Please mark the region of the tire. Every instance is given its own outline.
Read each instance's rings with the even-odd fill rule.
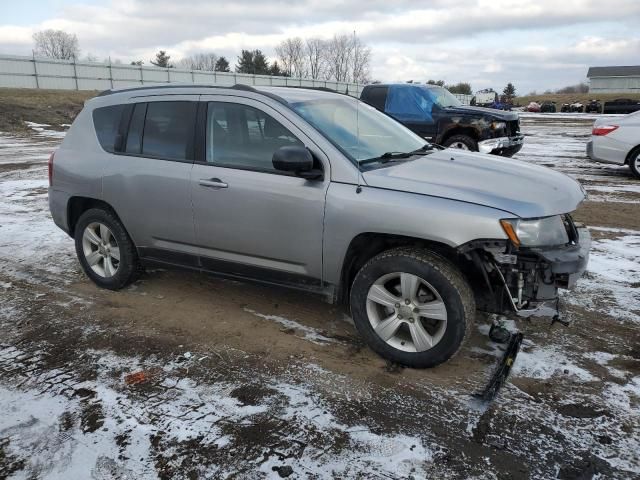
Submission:
[[[463,149],[463,150],[478,151],[477,142],[472,138],[466,135],[453,135],[445,141],[443,146]]]
[[[77,222],[74,233],[76,252],[81,265],[85,273],[94,283],[100,287],[112,290],[118,290],[130,284],[136,279],[140,269],[136,248],[122,224],[112,211],[99,208],[93,208],[83,213]]]
[[[630,169],[632,173],[636,178],[640,179],[640,148],[638,148],[633,152],[631,153],[628,164]]]
[[[361,268],[354,279],[350,294],[350,304],[352,317],[358,331],[370,348],[387,360],[412,368],[430,368],[446,362],[456,354],[470,333],[475,313],[475,302],[471,288],[458,268],[442,257],[423,249],[401,247],[384,252],[374,257]],[[423,311],[430,315],[431,319],[420,315]],[[392,296],[385,296],[381,288]],[[421,343],[426,338],[432,342]],[[376,330],[389,338],[383,338]],[[413,298],[403,299],[407,294]],[[409,287],[402,293],[405,284]]]

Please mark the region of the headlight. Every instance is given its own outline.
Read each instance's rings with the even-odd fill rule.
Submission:
[[[492,122],[491,127],[494,130],[502,130],[506,129],[506,122]]]
[[[535,219],[504,219],[500,221],[502,227],[509,238],[516,246],[530,247],[563,245],[569,242],[568,234],[561,216],[554,216],[550,217]]]

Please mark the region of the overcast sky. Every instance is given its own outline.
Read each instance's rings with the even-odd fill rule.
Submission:
[[[77,35],[83,55],[90,53],[101,59],[110,56],[126,62],[140,59],[148,63],[158,49],[167,50],[173,60],[201,51],[211,51],[227,57],[233,66],[241,48],[260,48],[270,57],[274,57],[274,46],[288,36],[312,36],[329,37],[336,33],[356,33],[372,47],[372,78],[380,81],[443,79],[448,83],[469,81],[474,90],[490,87],[501,90],[508,81],[513,82],[520,94],[535,90],[539,92],[585,81],[588,65],[640,65],[640,0],[426,0],[420,1],[398,0],[252,0],[246,1],[182,0],[0,0],[0,53],[31,54],[33,32],[47,28],[62,29]]]

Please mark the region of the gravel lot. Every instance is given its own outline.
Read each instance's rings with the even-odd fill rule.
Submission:
[[[54,226],[48,214],[46,159],[63,134],[32,124],[30,136],[0,135],[0,478],[317,478],[640,478],[640,183],[631,178],[627,168],[593,164],[584,155],[592,116],[521,114],[526,143],[518,158],[551,167],[576,177],[591,194],[576,216],[591,227],[594,243],[589,270],[575,291],[563,295],[562,307],[572,326],[550,325],[549,317],[508,322],[526,334],[511,380],[496,401],[486,406],[470,397],[486,383],[502,351],[486,337],[491,319],[478,314],[475,335],[453,362],[428,371],[402,369],[387,364],[361,344],[345,311],[310,296],[191,273],[155,270],[121,293],[99,290],[84,277],[75,258],[72,240]]]

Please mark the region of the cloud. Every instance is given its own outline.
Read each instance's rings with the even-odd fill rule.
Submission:
[[[470,81],[475,88],[498,87],[508,81],[519,81],[523,89],[545,90],[584,80],[588,65],[637,63],[640,44],[637,22],[640,17],[640,1],[610,0],[604,5],[601,0],[476,0],[433,0],[428,2],[405,0],[297,0],[213,2],[209,0],[118,0],[92,4],[71,1],[44,22],[30,23],[27,19],[19,25],[2,25],[0,20],[0,53],[30,54],[33,32],[46,28],[56,28],[77,34],[83,52],[90,52],[101,58],[109,56],[127,61],[141,59],[147,63],[158,49],[167,50],[174,60],[201,51],[213,51],[234,61],[242,48],[260,48],[269,56],[274,56],[274,47],[287,36],[317,36],[328,38],[335,33],[358,33],[373,49],[372,75],[379,80],[412,80],[444,79],[448,82]]]

